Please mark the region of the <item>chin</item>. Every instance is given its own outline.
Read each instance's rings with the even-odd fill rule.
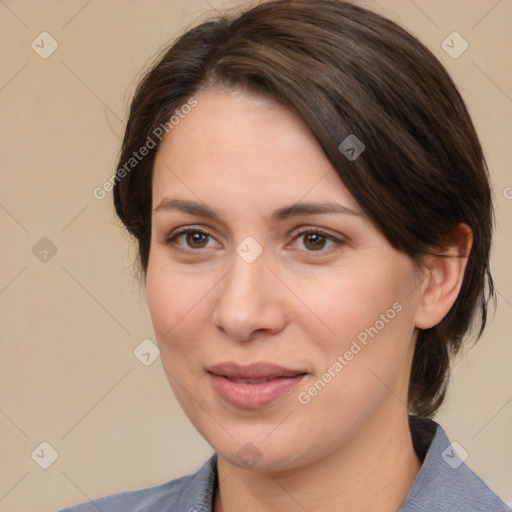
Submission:
[[[290,470],[302,465],[301,459],[303,454],[297,451],[298,443],[294,443],[291,437],[280,439],[277,438],[273,440],[268,439],[268,430],[259,436],[236,436],[225,443],[212,445],[218,456],[225,460],[230,464],[241,469],[263,472],[276,472]],[[302,448],[305,446],[298,445]]]

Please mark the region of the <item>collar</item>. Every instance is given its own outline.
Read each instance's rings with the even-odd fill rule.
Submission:
[[[409,423],[414,447],[423,464],[403,504],[398,512],[415,512],[425,510],[426,504],[431,512],[444,511],[466,511],[477,502],[481,503],[483,508],[478,510],[508,511],[506,505],[486,486],[484,482],[467,467],[454,449],[442,427],[431,419],[417,416],[409,416]],[[177,510],[188,512],[212,512],[218,480],[217,465],[217,454],[214,454],[191,479],[179,497]]]

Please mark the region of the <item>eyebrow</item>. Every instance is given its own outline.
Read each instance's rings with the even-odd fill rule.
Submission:
[[[357,216],[362,216],[362,212],[353,210],[340,204],[326,201],[322,202],[297,203],[275,210],[271,216],[271,220],[275,222],[285,220],[292,217],[319,214],[341,214]],[[185,200],[174,198],[164,198],[153,211],[153,213],[161,211],[180,211],[184,213],[221,220],[218,214],[206,204],[189,200]]]

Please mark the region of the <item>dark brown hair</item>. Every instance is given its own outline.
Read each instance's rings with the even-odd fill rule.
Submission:
[[[373,12],[348,2],[336,0],[274,0],[254,6],[234,15],[220,15],[189,30],[172,45],[145,76],[139,85],[132,103],[120,157],[114,189],[115,210],[127,229],[137,239],[140,268],[145,276],[148,263],[151,231],[152,169],[156,148],[128,172],[119,172],[133,154],[193,96],[209,88],[240,89],[269,97],[299,114],[319,142],[342,181],[369,217],[393,246],[419,262],[424,255],[444,247],[448,233],[458,223],[467,223],[473,232],[473,243],[460,294],[446,317],[434,328],[419,331],[412,367],[409,389],[409,410],[416,414],[432,416],[443,401],[450,368],[450,355],[456,354],[475,317],[480,319],[479,337],[486,323],[488,299],[495,294],[488,264],[493,224],[492,200],[488,174],[481,146],[466,107],[454,83],[436,57],[414,37],[391,21]],[[339,149],[340,143],[352,133],[365,144],[365,151],[351,162]]]

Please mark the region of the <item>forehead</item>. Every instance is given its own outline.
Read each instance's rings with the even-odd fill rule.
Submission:
[[[155,161],[153,183],[153,206],[159,204],[169,193],[207,202],[216,200],[219,207],[229,201],[245,201],[249,204],[269,204],[297,202],[302,200],[342,201],[347,208],[358,209],[358,205],[343,184],[317,141],[306,125],[297,114],[268,99],[237,91],[208,91],[195,97],[197,105],[172,128],[160,144]]]

